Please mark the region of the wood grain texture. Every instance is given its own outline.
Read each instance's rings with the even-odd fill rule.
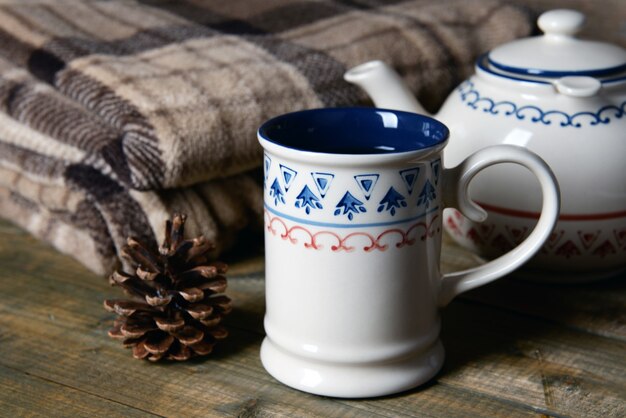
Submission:
[[[477,290],[455,301],[443,313],[442,337],[448,353],[444,369],[432,382],[414,391],[379,399],[353,400],[332,399],[298,392],[279,384],[264,371],[257,355],[263,336],[262,320],[264,309],[262,257],[249,257],[232,265],[228,292],[236,307],[226,322],[231,334],[209,358],[174,364],[155,364],[134,360],[128,351],[105,334],[114,316],[101,308],[104,298],[120,296],[120,291],[17,228],[0,221],[0,373],[0,414],[8,416],[111,416],[358,417],[371,416],[468,417],[535,417],[539,416],[604,417],[626,417],[626,331],[625,280],[615,280],[594,285],[558,287],[521,282],[508,279]],[[481,261],[446,241],[443,262],[444,270],[457,270]]]

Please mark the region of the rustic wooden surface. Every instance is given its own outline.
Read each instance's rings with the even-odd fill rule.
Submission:
[[[226,322],[232,334],[209,359],[173,364],[151,364],[133,359],[128,351],[105,334],[114,316],[104,311],[102,300],[120,295],[120,289],[110,287],[104,279],[91,274],[67,256],[62,255],[7,223],[0,222],[0,416],[124,416],[227,416],[250,417],[280,416],[361,417],[368,416],[471,417],[565,416],[578,417],[626,417],[626,277],[591,285],[559,286],[525,283],[508,278],[458,298],[443,313],[443,340],[447,350],[446,364],[437,377],[420,389],[380,399],[340,400],[305,394],[281,385],[265,372],[257,355],[263,335],[262,320],[264,308],[262,259],[258,257],[235,263],[230,273],[228,294],[235,300],[235,309]],[[447,242],[443,258],[444,268],[451,271],[477,262],[473,257]]]

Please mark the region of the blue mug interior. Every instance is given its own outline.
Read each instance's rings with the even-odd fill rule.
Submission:
[[[445,143],[449,134],[447,127],[442,123],[430,117],[413,113],[383,109],[369,108],[323,108],[296,112],[282,115],[269,120],[259,128],[259,136],[277,145],[302,151],[335,154],[384,154],[417,151]]]

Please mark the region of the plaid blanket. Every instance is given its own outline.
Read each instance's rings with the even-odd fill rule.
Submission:
[[[416,0],[394,1],[368,0],[275,0],[266,2],[185,0],[173,1],[1,0],[0,5],[0,213],[73,256],[98,273],[107,273],[119,263],[117,253],[129,235],[151,242],[159,241],[163,222],[174,209],[189,214],[188,233],[203,234],[227,248],[242,228],[259,228],[262,216],[261,192],[255,169],[262,162],[254,130],[267,118],[298,109],[366,103],[365,94],[341,79],[346,69],[369,59],[383,59],[398,69],[428,108],[437,108],[447,93],[469,73],[474,59],[480,53],[510,39],[530,34],[532,18],[525,10],[493,0]]]

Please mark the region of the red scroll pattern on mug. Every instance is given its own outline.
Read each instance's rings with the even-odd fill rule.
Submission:
[[[354,251],[357,242],[361,240],[364,252],[371,252],[375,250],[386,251],[391,243],[397,248],[415,244],[416,240],[425,241],[441,231],[437,221],[439,215],[435,214],[429,222],[420,221],[413,224],[405,230],[397,228],[388,229],[375,236],[366,232],[358,231],[342,236],[335,231],[325,230],[312,231],[301,225],[288,226],[284,219],[277,216],[273,216],[266,209],[265,214],[265,224],[268,231],[284,240],[288,240],[293,244],[297,244],[304,238],[303,247],[320,251],[325,248],[324,244],[331,242],[330,248],[333,253],[343,251],[350,252]]]

